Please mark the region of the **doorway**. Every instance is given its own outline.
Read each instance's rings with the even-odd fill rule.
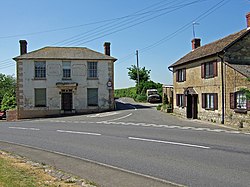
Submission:
[[[198,117],[198,95],[196,94],[190,95],[192,94],[187,94],[189,95],[186,95],[187,102],[186,115],[187,118],[197,119]]]
[[[62,92],[61,95],[61,106],[62,110],[67,111],[72,111],[72,92]]]

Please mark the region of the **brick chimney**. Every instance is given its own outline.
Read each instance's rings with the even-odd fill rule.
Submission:
[[[246,15],[247,27],[248,29],[250,26],[250,13],[249,11]]]
[[[26,54],[27,52],[27,41],[25,40],[21,40],[19,41],[20,45],[20,55]]]
[[[192,43],[192,50],[194,50],[199,47],[201,46],[201,39],[197,38],[195,38],[191,41]]]
[[[110,47],[111,43],[109,42],[105,42],[104,45],[104,54],[110,56]]]

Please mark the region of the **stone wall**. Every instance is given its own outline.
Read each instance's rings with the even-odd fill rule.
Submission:
[[[17,119],[17,110],[7,110],[6,113],[6,120],[9,121],[16,121]]]

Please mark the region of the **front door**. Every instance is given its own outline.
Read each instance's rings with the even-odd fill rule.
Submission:
[[[71,111],[72,109],[72,93],[63,93],[61,94],[61,98],[62,104],[61,102],[62,110],[67,111]]]
[[[186,113],[186,117],[189,118],[197,119],[198,115],[197,117],[198,110],[197,109],[198,99],[198,95],[196,94],[193,95],[189,94],[186,96],[187,102]]]
[[[192,118],[193,117],[192,102],[192,95],[188,94],[186,97],[186,101],[187,99],[186,104],[187,104],[186,109],[186,117],[188,118]]]

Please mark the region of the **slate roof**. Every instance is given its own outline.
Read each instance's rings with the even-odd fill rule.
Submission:
[[[250,65],[247,65],[243,64],[245,65],[239,64],[229,64],[232,68],[239,72],[240,72],[247,77],[250,77]]]
[[[45,47],[40,49],[39,49],[13,58],[14,60],[25,59],[53,59],[72,60],[109,60],[116,61],[117,59],[113,57],[100,53],[84,47]]]
[[[208,44],[197,48],[178,60],[178,61],[173,64],[169,66],[169,68],[173,67],[187,63],[206,57],[219,53],[225,50],[230,46],[233,44],[248,33],[250,32],[250,29],[245,29],[235,33],[223,38]]]

